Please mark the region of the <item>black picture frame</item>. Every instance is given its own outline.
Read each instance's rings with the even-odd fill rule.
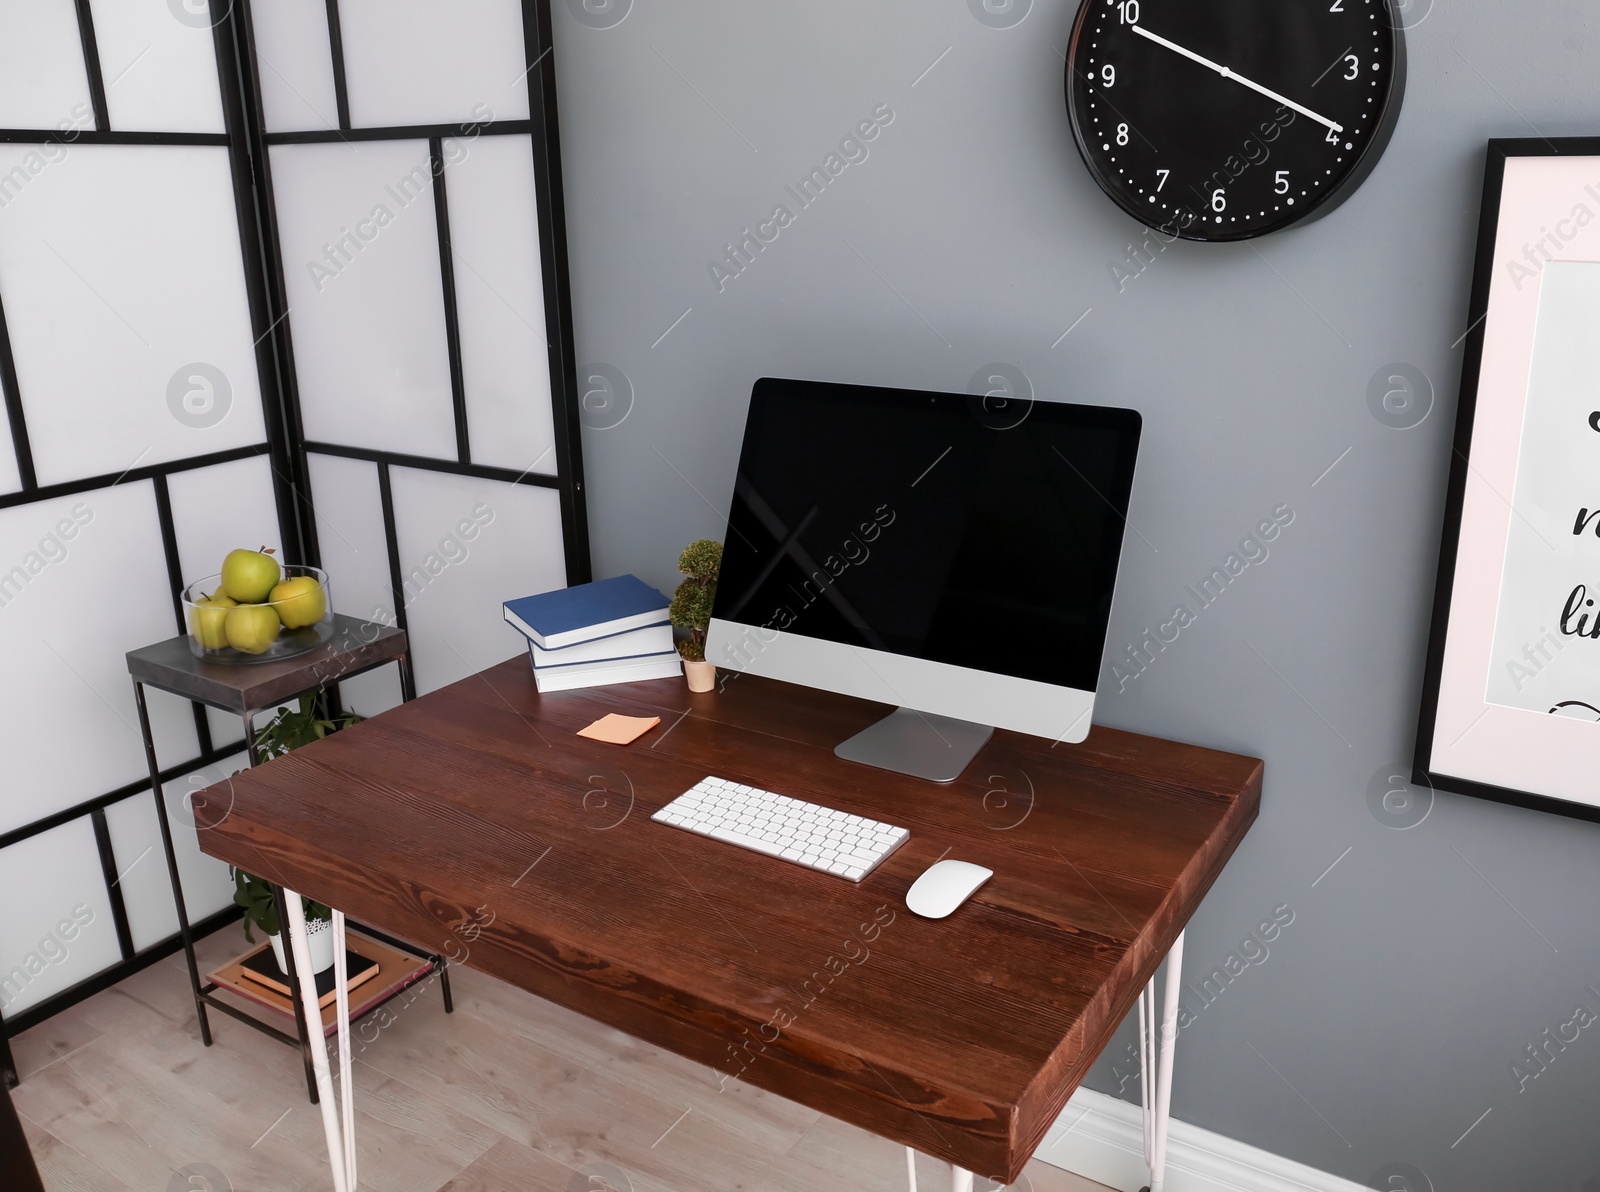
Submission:
[[[1433,760],[1446,650],[1451,626],[1452,603],[1460,551],[1468,480],[1472,470],[1471,449],[1479,406],[1485,343],[1492,316],[1491,293],[1507,164],[1513,159],[1535,157],[1600,158],[1600,137],[1491,139],[1487,144],[1485,172],[1456,424],[1452,441],[1452,451],[1412,776],[1413,781],[1431,788],[1590,822],[1600,822],[1600,807],[1578,803],[1535,790],[1493,783],[1439,770]]]

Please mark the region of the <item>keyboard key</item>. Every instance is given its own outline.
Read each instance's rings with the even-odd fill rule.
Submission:
[[[780,855],[775,845],[756,837],[746,835],[723,828],[715,828],[706,833],[712,838],[735,844],[754,851],[774,856]]]

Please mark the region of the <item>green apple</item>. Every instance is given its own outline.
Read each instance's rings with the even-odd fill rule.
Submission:
[[[266,601],[273,587],[279,583],[281,571],[277,561],[270,557],[271,551],[265,548],[260,551],[240,549],[232,550],[226,557],[221,570],[222,593],[241,604],[258,604]]]
[[[205,596],[194,602],[191,617],[191,631],[204,648],[214,650],[224,649],[228,645],[225,628],[227,611],[236,606],[236,602],[219,592],[211,596]]]
[[[272,588],[268,599],[279,615],[284,627],[294,629],[313,625],[322,619],[327,607],[326,594],[320,583],[313,576],[297,576],[283,581]]]
[[[226,642],[235,649],[251,655],[261,654],[270,647],[277,638],[280,628],[280,618],[273,608],[264,604],[242,603],[227,611],[225,623]]]

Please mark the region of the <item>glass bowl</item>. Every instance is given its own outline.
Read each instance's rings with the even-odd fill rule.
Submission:
[[[320,614],[307,621],[318,612],[311,589],[279,601],[231,608],[204,605],[203,601],[221,591],[220,573],[190,584],[183,592],[182,600],[191,651],[204,661],[216,663],[251,663],[285,659],[311,650],[333,637],[333,609],[328,574],[318,567],[285,565],[279,583],[299,578],[314,579],[322,595]],[[237,609],[271,609],[271,618],[261,613],[248,613],[235,619],[233,640],[261,648],[253,652],[236,648],[229,643],[228,620]],[[272,618],[277,619],[278,629],[272,630]]]

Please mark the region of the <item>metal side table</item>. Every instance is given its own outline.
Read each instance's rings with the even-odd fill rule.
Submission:
[[[318,648],[292,658],[258,663],[222,664],[204,662],[192,653],[185,634],[127,653],[156,811],[202,1038],[208,1048],[212,1041],[207,1008],[221,1012],[301,1050],[311,1102],[318,1100],[307,1017],[291,949],[284,949],[298,1037],[292,1036],[216,997],[217,983],[201,980],[177,864],[145,695],[146,685],[243,718],[246,746],[252,768],[262,762],[253,725],[254,717],[300,696],[393,662],[398,666],[404,698],[414,697],[406,634],[401,630],[335,613],[333,638]],[[446,959],[362,926],[365,933],[428,961],[439,976],[446,1013],[453,1011]],[[273,885],[281,923],[289,922],[282,886]]]

